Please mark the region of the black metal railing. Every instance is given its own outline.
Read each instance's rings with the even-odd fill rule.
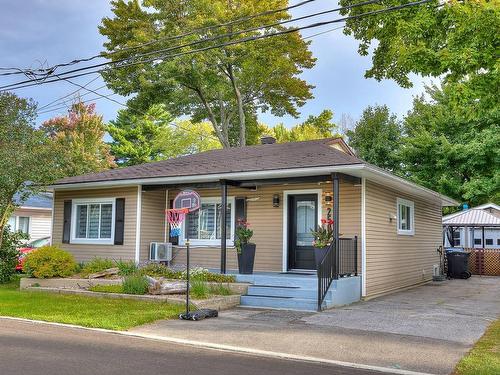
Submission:
[[[322,305],[328,291],[333,281],[341,277],[357,276],[357,235],[353,238],[340,238],[338,241],[338,246],[335,246],[335,240],[330,246],[322,261],[318,265],[317,269],[318,285],[318,311],[322,311]]]

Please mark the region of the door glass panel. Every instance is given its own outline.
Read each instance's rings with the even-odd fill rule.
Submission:
[[[301,201],[297,201],[296,206],[296,225],[297,229],[296,242],[296,246],[312,246],[313,238],[311,231],[315,229],[316,223],[315,217],[316,215],[316,202],[313,200],[305,200]]]

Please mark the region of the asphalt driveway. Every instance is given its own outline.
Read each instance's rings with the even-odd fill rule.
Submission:
[[[441,283],[432,283],[369,301],[318,313],[283,311],[238,309],[221,313],[220,318],[196,322],[174,321],[163,321],[130,330],[137,332],[190,340],[313,357],[318,358],[436,374],[449,374],[463,355],[469,351],[475,341],[481,336],[488,325],[500,315],[500,277],[474,277],[468,280],[452,280]]]

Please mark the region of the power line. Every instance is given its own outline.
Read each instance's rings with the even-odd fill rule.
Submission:
[[[218,28],[230,26],[264,16],[286,11],[306,5],[317,0],[306,0],[296,4],[278,9],[270,10],[247,16],[242,17],[231,21],[214,25],[198,28],[179,35],[161,38],[147,42],[134,46],[127,47],[107,53],[108,56],[114,54],[137,49],[161,42],[176,40],[198,33],[210,31]],[[73,65],[83,62],[87,62],[99,58],[107,57],[99,53],[99,55],[94,55],[86,58],[78,59],[65,63],[57,64],[49,68],[32,70],[28,69],[12,68],[0,68],[0,70],[19,70],[16,72],[6,73],[0,74],[0,75],[24,74],[28,71],[32,72],[32,74],[37,74],[33,72],[43,72],[52,74],[57,68]]]
[[[187,47],[190,47],[208,42],[216,41],[221,39],[228,38],[251,32],[257,31],[274,27],[289,23],[336,12],[347,9],[373,4],[382,1],[380,0],[368,0],[361,3],[354,4],[347,6],[330,9],[299,17],[272,23],[234,32],[217,35],[213,37],[199,39],[199,40],[166,48],[158,50],[147,52],[133,56],[112,61],[105,62],[84,67],[71,70],[60,73],[61,75],[65,75],[96,68],[103,67],[109,65],[113,65],[139,58],[165,52],[169,52]],[[11,85],[9,86],[20,84],[28,83],[38,79],[36,78],[23,81]],[[53,71],[44,76],[38,80],[43,80],[49,78]],[[5,87],[0,87],[1,89]]]
[[[144,112],[136,109],[131,109],[125,104],[117,100],[110,98],[111,96],[116,95],[113,93],[109,95],[104,95],[77,83],[63,78],[67,82],[76,86],[79,87],[80,90],[83,89],[95,94],[98,95],[98,98],[94,98],[93,100],[99,99],[106,99],[115,103],[125,108],[133,111],[145,116],[148,115]],[[169,123],[179,129],[187,132],[191,131],[187,129],[174,122]],[[220,141],[218,138],[210,134],[206,135],[199,134],[200,137],[205,137],[205,138],[209,137],[215,140]],[[47,113],[55,110],[49,110],[51,111],[46,111],[38,113],[39,114]],[[79,102],[84,103],[92,101],[92,99],[85,101],[81,101]],[[63,109],[67,106],[58,109]]]
[[[291,33],[307,29],[319,27],[335,23],[349,21],[347,20],[358,19],[365,17],[394,11],[406,8],[421,5],[432,1],[434,0],[421,0],[418,1],[376,10],[332,20],[314,23],[305,26],[292,28],[272,33],[249,37],[231,41],[217,45],[209,46],[189,51],[173,54],[160,56],[150,59],[143,60],[115,66],[110,69],[114,69],[157,61],[160,59],[172,58],[185,55],[214,49],[238,44],[262,39]],[[9,88],[26,82],[28,84],[12,88],[17,89],[42,84],[60,81],[62,79],[53,79],[51,80],[46,80],[42,82],[30,83],[32,80],[4,86],[0,87],[0,91],[4,91]],[[105,69],[96,70],[73,75],[65,78],[74,78],[91,74],[102,73]],[[89,68],[81,68],[75,71],[81,71]],[[61,76],[70,73],[68,72],[62,72]]]
[[[76,90],[75,90],[68,94],[54,100],[53,101],[38,108],[39,110],[43,110],[44,108],[49,107],[53,104],[57,102],[70,96],[75,94],[81,90],[81,88]],[[94,78],[84,85],[86,87],[92,83],[100,77],[96,77]]]

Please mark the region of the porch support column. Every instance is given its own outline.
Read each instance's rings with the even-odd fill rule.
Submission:
[[[221,192],[221,251],[221,265],[220,270],[222,274],[226,274],[226,222],[227,200],[227,184],[226,180],[220,180]]]
[[[339,194],[339,177],[337,173],[332,173],[333,195],[333,222],[334,220],[333,227],[334,244],[335,254],[335,267],[334,278],[337,279],[339,274],[340,266],[339,231],[339,201],[340,203]]]

